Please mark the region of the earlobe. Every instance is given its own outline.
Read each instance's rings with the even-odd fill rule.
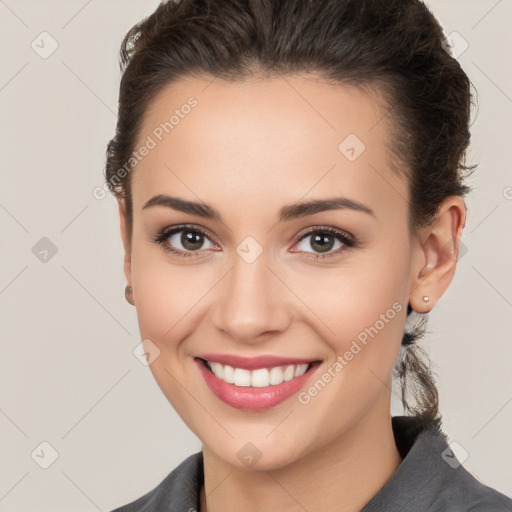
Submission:
[[[421,237],[424,241],[418,244],[418,265],[417,276],[413,280],[410,295],[410,303],[413,310],[419,313],[427,313],[432,310],[436,303],[444,293],[452,281],[455,272],[461,236],[466,220],[466,208],[463,199],[459,196],[449,196],[440,206],[435,219],[430,225],[425,227]]]

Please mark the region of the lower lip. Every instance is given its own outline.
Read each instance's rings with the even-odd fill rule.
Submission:
[[[195,359],[201,373],[211,391],[221,400],[232,407],[245,410],[260,411],[268,409],[282,402],[299,391],[316,370],[319,365],[317,362],[313,363],[309,369],[302,375],[277,385],[270,385],[266,387],[260,387],[238,386],[225,382],[214,375],[206,366],[203,360],[199,359]]]

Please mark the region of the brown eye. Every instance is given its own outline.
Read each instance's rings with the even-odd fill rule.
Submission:
[[[163,246],[165,250],[181,256],[196,256],[196,252],[198,257],[202,251],[216,247],[204,231],[196,227],[192,228],[185,226],[177,226],[172,228],[167,228],[160,232],[153,240],[155,242]]]
[[[319,233],[315,233],[304,238],[302,241],[306,240],[310,237],[309,243],[305,243],[306,247],[311,247],[314,251],[321,252],[327,252],[333,249],[336,239],[333,235],[329,234]]]
[[[301,236],[295,246],[300,250],[292,252],[303,252],[307,254],[307,257],[312,257],[315,259],[321,259],[337,255],[349,248],[354,247],[358,244],[353,237],[342,231],[331,227],[319,228],[310,231]]]
[[[179,241],[179,243],[183,246],[185,250],[189,250],[193,251],[196,250],[201,249],[205,238],[203,234],[196,232],[185,230],[181,231],[168,238],[170,240],[181,232],[181,236],[177,237]],[[172,244],[175,245],[175,243]]]
[[[211,248],[213,245],[206,236],[206,235],[198,231],[190,229],[180,229],[174,231],[172,234],[167,236],[167,243],[175,248],[179,251],[196,251]],[[210,242],[210,247],[207,243],[205,248],[205,242]]]

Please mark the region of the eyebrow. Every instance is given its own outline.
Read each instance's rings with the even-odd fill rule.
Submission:
[[[334,198],[319,199],[295,203],[282,207],[279,212],[279,221],[286,221],[297,218],[315,214],[320,212],[339,209],[348,209],[368,214],[375,217],[374,211],[360,202],[343,197],[332,197]],[[143,210],[155,206],[161,206],[197,216],[222,222],[222,218],[218,210],[210,205],[200,202],[196,202],[161,194],[153,197],[144,204]]]

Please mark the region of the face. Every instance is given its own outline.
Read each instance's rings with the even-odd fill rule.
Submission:
[[[242,455],[248,450],[261,455],[257,468],[278,468],[388,419],[392,369],[401,343],[413,271],[413,247],[407,224],[408,187],[405,179],[393,172],[385,104],[377,95],[344,85],[330,85],[305,74],[233,83],[196,78],[174,83],[157,96],[147,110],[136,148],[150,148],[132,172],[133,232],[125,272],[133,293],[142,338],[150,355],[150,368],[165,396],[203,445],[232,466],[245,467]],[[209,371],[201,359],[218,360],[227,383]],[[298,369],[286,370],[297,358],[305,364]],[[293,206],[320,200],[310,209]],[[229,361],[236,370],[225,369],[221,361]],[[262,355],[276,359],[255,360]]]

